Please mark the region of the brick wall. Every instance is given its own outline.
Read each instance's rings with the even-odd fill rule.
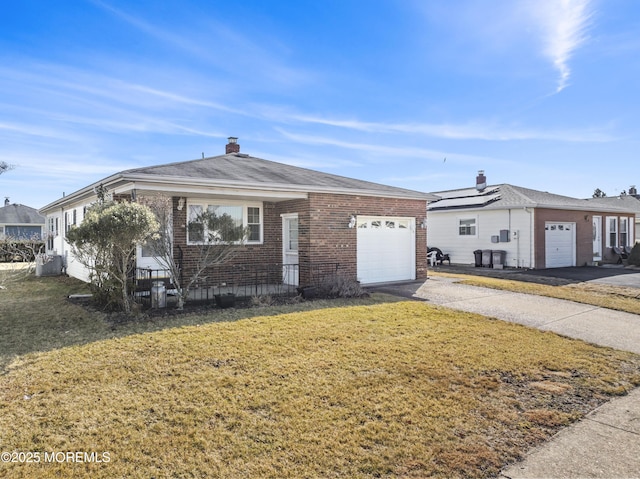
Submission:
[[[263,206],[263,244],[243,245],[235,247],[234,255],[225,263],[225,269],[235,265],[252,263],[267,264],[279,263],[282,261],[281,222],[275,203],[265,202]],[[182,248],[182,260],[184,279],[188,278],[193,272],[196,266],[199,255],[200,247],[196,245],[187,245],[187,209],[186,204],[182,210],[177,210],[178,198],[174,197],[173,202],[174,224],[174,244]],[[226,280],[216,270],[224,269],[215,267],[206,273],[211,284]],[[174,247],[174,259],[178,262],[180,253],[179,248]]]
[[[357,228],[348,228],[350,215],[412,217],[416,219],[416,278],[426,278],[426,230],[419,227],[426,215],[426,205],[424,201],[349,195],[310,194],[309,203],[310,228],[309,235],[309,243],[310,255],[314,258],[323,258],[324,261],[340,263],[340,269],[355,280],[357,272]]]
[[[426,230],[419,227],[427,214],[425,201],[382,198],[351,195],[342,195],[310,193],[308,199],[291,200],[276,203],[265,202],[263,208],[263,244],[238,246],[237,254],[230,260],[228,264],[255,263],[282,263],[282,214],[297,213],[299,222],[299,243],[300,285],[308,282],[311,274],[307,265],[319,263],[339,263],[342,272],[355,279],[357,262],[357,229],[348,227],[350,215],[413,217],[416,221],[416,278],[426,278]],[[176,245],[180,245],[183,251],[183,266],[186,276],[194,270],[199,247],[186,245],[186,205],[182,211],[177,210],[177,198],[173,198],[174,212],[174,236]],[[177,259],[178,249],[174,253]]]
[[[564,210],[557,210],[538,208],[535,214],[535,268],[545,268],[546,259],[545,222],[565,222],[576,223],[576,266],[583,266],[593,261],[593,226],[592,219],[594,215],[602,217],[602,249],[604,262],[617,262],[617,256],[613,255],[610,248],[606,248],[606,216],[615,216],[619,218],[627,216],[618,212],[614,213]],[[629,215],[629,225],[633,225],[634,217]]]

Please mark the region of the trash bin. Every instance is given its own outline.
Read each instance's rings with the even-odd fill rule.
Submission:
[[[492,250],[482,250],[482,266],[485,267],[492,267]]]
[[[493,250],[492,254],[492,258],[493,268],[498,269],[503,269],[505,264],[506,252],[507,251],[501,250]]]
[[[163,281],[157,281],[153,283],[151,290],[151,296],[152,308],[166,308],[166,288]]]
[[[475,267],[482,267],[482,250],[476,250],[472,253],[474,253],[475,263]]]

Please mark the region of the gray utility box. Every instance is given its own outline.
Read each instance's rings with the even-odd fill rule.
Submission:
[[[57,276],[62,274],[63,263],[63,259],[61,255],[47,256],[41,255],[36,256],[36,276],[40,277],[43,276]]]

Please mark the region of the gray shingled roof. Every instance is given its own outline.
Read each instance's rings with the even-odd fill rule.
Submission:
[[[476,209],[480,208],[484,210],[497,209],[531,207],[538,207],[556,209],[595,211],[630,212],[634,210],[620,205],[600,204],[585,200],[521,187],[508,184],[501,184],[487,187],[483,190],[488,193],[493,192],[497,189],[499,193],[499,199],[489,203],[482,205],[480,201],[474,206],[461,205],[460,208],[466,207]],[[479,198],[478,191],[474,188],[459,189],[442,192],[433,192],[434,195],[446,197],[448,199],[474,197]],[[435,211],[439,209],[437,200],[429,205],[429,211]],[[447,206],[447,209],[452,209],[456,207]],[[451,201],[443,205],[451,205]]]
[[[20,204],[11,204],[0,208],[0,224],[45,224],[45,217],[39,214],[36,209]]]
[[[630,195],[626,195],[624,196],[607,197],[599,198],[591,198],[586,200],[590,203],[596,204],[607,207],[611,206],[619,208],[623,208],[631,211],[635,211],[636,215],[640,215],[640,199]]]
[[[123,177],[142,175],[151,179],[164,177],[179,182],[180,178],[212,180],[238,185],[257,186],[265,188],[282,187],[292,188],[299,187],[300,191],[329,190],[358,193],[368,192],[398,197],[433,199],[432,195],[426,193],[335,175],[258,158],[239,153],[232,153],[203,159],[133,169],[122,172]]]

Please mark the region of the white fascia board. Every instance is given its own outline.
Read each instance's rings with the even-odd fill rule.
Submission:
[[[154,184],[169,184],[178,190],[183,189],[187,186],[199,186],[209,188],[216,187],[222,189],[231,189],[235,188],[249,191],[256,190],[265,192],[269,195],[275,196],[275,192],[310,193],[327,193],[351,195],[385,197],[389,198],[410,199],[416,199],[424,201],[436,198],[432,195],[426,193],[414,196],[383,192],[376,190],[328,187],[313,185],[287,185],[272,183],[265,183],[253,184],[242,181],[219,180],[195,178],[180,178],[177,182],[175,177],[164,176],[160,175],[126,175],[127,181]]]

